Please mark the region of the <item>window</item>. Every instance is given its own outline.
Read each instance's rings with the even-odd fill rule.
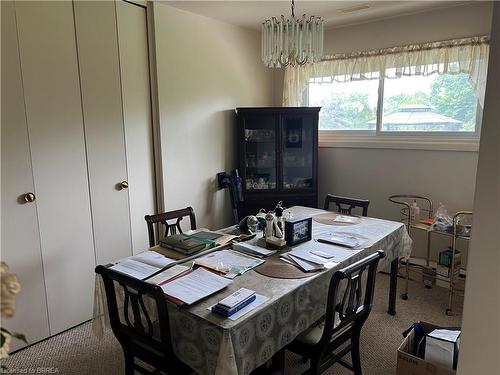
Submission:
[[[439,75],[435,74],[428,76],[411,76],[394,79],[386,78],[379,80],[371,80],[344,82],[320,83],[313,79],[308,83],[308,100],[310,106],[321,106],[319,125],[320,130],[351,131],[381,135],[397,133],[413,134],[477,134],[476,129],[478,106],[478,100],[466,74],[449,74]],[[388,72],[388,76],[395,76],[394,72]]]
[[[321,106],[319,125],[321,130],[376,130],[377,107],[379,84],[379,80],[364,80],[341,83],[323,84],[309,83],[309,102],[310,106]]]

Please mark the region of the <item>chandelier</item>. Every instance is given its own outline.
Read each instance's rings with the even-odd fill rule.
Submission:
[[[262,23],[261,43],[262,61],[267,67],[276,68],[309,64],[317,62],[322,58],[323,52],[323,40],[324,32],[323,19],[316,16],[311,16],[307,19],[305,14],[300,18],[295,18],[295,4],[293,0],[291,2],[291,18],[286,19],[282,14],[280,19],[273,17],[267,20]]]

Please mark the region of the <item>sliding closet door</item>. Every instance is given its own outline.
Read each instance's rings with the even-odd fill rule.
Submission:
[[[120,1],[116,2],[121,72],[123,106],[127,159],[133,251],[136,253],[148,247],[148,238],[144,216],[155,212],[155,194],[152,127],[150,85],[146,12],[144,7]]]
[[[12,1],[1,1],[1,33],[2,59],[1,74],[2,88],[1,103],[2,107],[1,121],[1,238],[2,260],[8,263],[12,271],[16,273],[22,289],[17,298],[17,308],[13,318],[6,320],[1,324],[13,332],[23,332],[31,343],[49,336],[47,309],[36,209],[36,201],[30,203],[30,192],[36,197],[36,192],[33,185],[29,144],[21,76],[14,5]],[[22,342],[14,340],[12,349],[17,349]]]
[[[76,1],[74,5],[75,9],[75,22],[81,83],[84,120],[93,220],[94,238],[97,264],[105,264],[132,255],[129,202],[129,196],[126,185],[128,181],[125,150],[125,144],[121,95],[120,71],[115,5],[112,1]],[[144,224],[142,230],[146,230]]]
[[[38,215],[50,327],[50,333],[54,334],[91,318],[94,281],[94,254],[86,157],[73,12],[73,3],[64,1],[58,2],[16,2],[20,55],[25,97],[28,128],[31,146],[33,173],[37,199]]]

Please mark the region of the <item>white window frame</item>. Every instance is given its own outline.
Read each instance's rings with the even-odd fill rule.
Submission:
[[[445,151],[461,151],[478,152],[479,146],[480,129],[482,120],[482,114],[481,105],[477,104],[475,132],[460,132],[446,131],[440,132],[422,131],[418,132],[412,131],[405,132],[389,131],[384,131],[381,129],[382,125],[384,90],[384,83],[386,78],[379,78],[376,130],[319,130],[319,147],[326,147],[370,148],[393,149],[436,150]],[[305,102],[309,105],[309,82],[304,93]]]

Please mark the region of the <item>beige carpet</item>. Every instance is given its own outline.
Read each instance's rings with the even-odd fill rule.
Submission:
[[[364,375],[388,375],[395,374],[396,364],[396,350],[402,340],[401,332],[408,328],[414,320],[422,320],[440,325],[456,326],[461,324],[461,314],[463,299],[459,297],[455,298],[455,316],[449,317],[444,314],[448,296],[446,290],[438,287],[431,290],[425,289],[420,283],[410,282],[409,300],[405,301],[398,298],[396,317],[386,314],[389,277],[383,274],[378,274],[374,308],[362,332],[361,355]],[[7,366],[11,373],[40,373],[45,369],[45,373],[72,374],[93,374],[97,375],[124,374],[123,355],[119,345],[110,332],[100,341],[92,333],[90,323],[86,323],[73,329],[16,353],[6,360],[2,361],[2,365]],[[286,374],[300,374],[304,368],[298,357],[288,352]],[[350,374],[350,372],[340,366],[335,365],[324,374]],[[399,280],[399,290],[403,289],[404,280]]]

